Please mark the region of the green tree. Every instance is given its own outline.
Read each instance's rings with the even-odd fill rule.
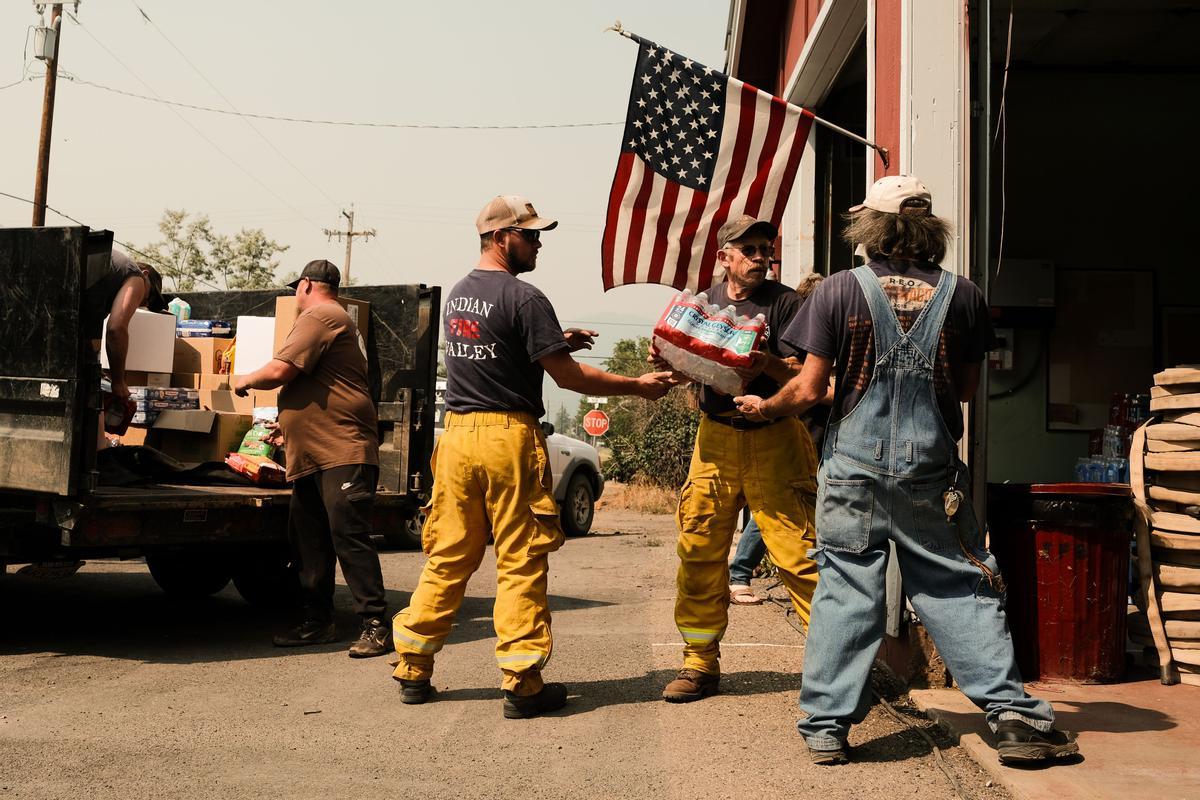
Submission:
[[[574,419],[564,405],[560,405],[555,417],[553,424],[556,432],[568,436],[577,437],[577,427]]]
[[[206,214],[191,215],[185,210],[165,209],[158,226],[161,239],[140,248],[170,282],[170,291],[185,292],[205,288],[232,289],[260,289],[278,286],[276,272],[280,264],[276,256],[289,248],[268,238],[262,229],[242,229],[231,237],[215,231]]]
[[[612,453],[605,465],[605,474],[621,482],[643,482],[671,488],[680,488],[686,478],[698,423],[698,414],[694,407],[691,388],[674,389],[657,403],[634,397],[612,397],[604,408],[610,418],[610,431],[604,438]],[[654,370],[646,359],[650,342],[648,336],[635,339],[622,339],[615,343],[612,355],[604,363],[606,371],[633,377]],[[582,399],[576,418],[577,425],[581,426],[583,416],[592,406]]]

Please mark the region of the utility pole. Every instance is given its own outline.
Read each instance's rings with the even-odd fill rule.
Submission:
[[[375,228],[357,231],[354,230],[354,219],[355,215],[353,204],[351,204],[349,213],[343,209],[342,214],[348,221],[347,231],[324,229],[324,232],[331,241],[335,236],[340,241],[343,235],[346,239],[346,252],[344,268],[345,274],[345,282],[348,286],[350,279],[350,272],[352,248],[353,241],[356,236],[368,239],[376,234]]]
[[[50,151],[52,136],[52,130],[54,106],[55,101],[61,31],[62,3],[52,5],[50,30],[54,37],[52,54],[46,61],[46,71],[43,107],[36,170],[32,227],[42,227],[45,221]]]

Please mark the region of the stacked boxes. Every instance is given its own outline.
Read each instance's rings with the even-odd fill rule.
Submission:
[[[1138,528],[1138,556],[1143,588],[1137,601],[1142,612],[1131,619],[1130,634],[1136,642],[1156,648],[1165,675],[1177,676],[1185,684],[1200,685],[1200,367],[1178,367],[1156,374],[1150,402],[1152,421],[1136,433],[1131,454],[1131,480],[1141,513]]]
[[[180,388],[166,388],[142,386],[130,387],[131,398],[136,402],[136,410],[131,425],[152,425],[161,411],[169,409],[187,410],[199,408],[199,390]]]

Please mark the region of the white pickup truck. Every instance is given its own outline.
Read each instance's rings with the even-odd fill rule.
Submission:
[[[604,484],[599,455],[596,449],[587,443],[555,432],[553,425],[544,421],[541,426],[546,435],[553,480],[553,492],[559,507],[562,526],[566,536],[584,536],[589,532],[593,521],[595,501],[602,495]],[[437,379],[435,389],[435,438],[441,435],[445,410],[445,380]]]

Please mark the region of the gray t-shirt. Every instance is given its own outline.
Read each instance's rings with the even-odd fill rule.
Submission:
[[[447,384],[445,399],[447,411],[462,413],[481,411],[526,411],[539,419],[545,412],[542,397],[543,369],[537,360],[569,347],[553,308],[540,290],[505,271],[475,269],[456,284],[445,301],[443,319]]]

